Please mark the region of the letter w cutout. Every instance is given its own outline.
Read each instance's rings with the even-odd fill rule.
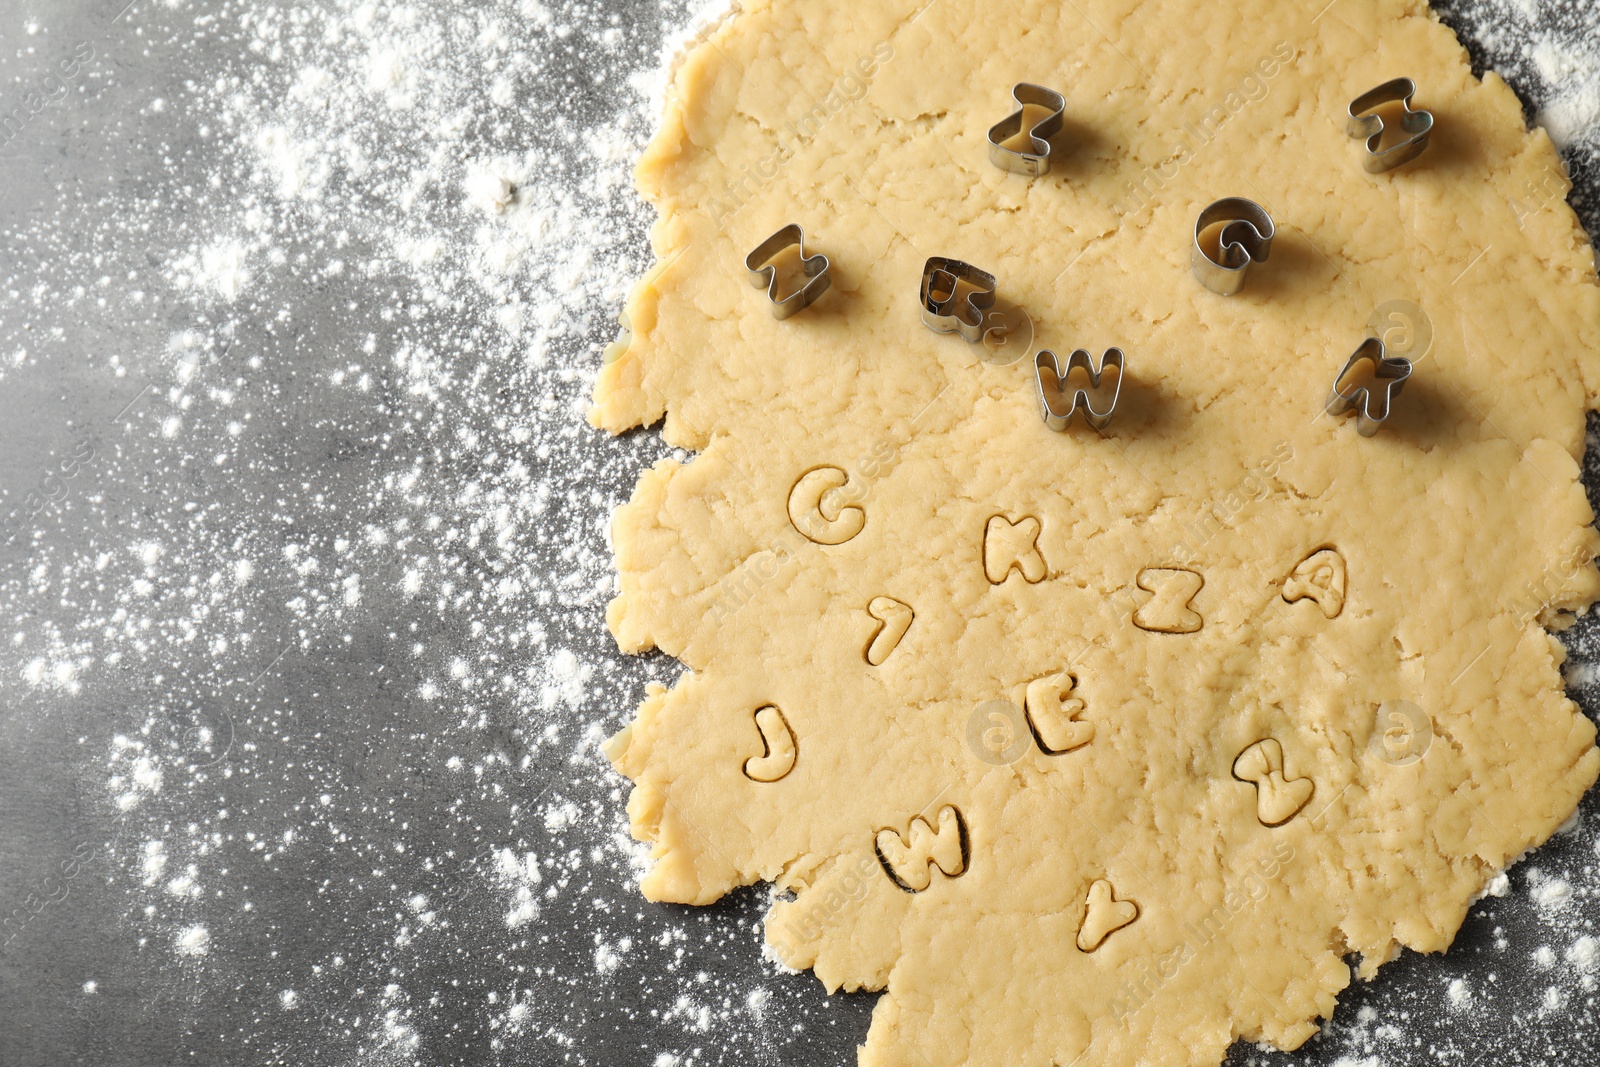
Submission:
[[[889,877],[903,891],[914,893],[927,889],[931,881],[931,867],[936,865],[944,875],[951,878],[961,875],[966,868],[969,854],[969,840],[964,818],[956,807],[946,805],[937,813],[938,828],[935,832],[926,819],[919,814],[910,821],[908,840],[893,829],[880,829],[874,837],[878,859]]]

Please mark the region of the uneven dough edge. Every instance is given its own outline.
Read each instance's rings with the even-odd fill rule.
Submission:
[[[628,807],[636,838],[652,843],[659,862],[642,886],[650,899],[706,903],[735,887],[779,872],[740,869],[696,846],[692,826],[666,818],[665,793],[649,771],[651,748],[661,731],[669,730],[673,694],[653,692],[640,709],[638,720],[610,743],[608,750],[619,771],[637,783]],[[614,434],[667,416],[666,439],[686,447],[705,448],[712,438],[674,420],[666,390],[648,373],[658,292],[648,277],[631,295],[627,307],[636,343],[619,359],[601,370],[590,421]],[[639,581],[661,556],[659,515],[672,483],[701,461],[684,466],[665,464],[643,476],[632,501],[617,513],[616,547],[622,590],[607,615],[621,647],[634,652],[658,643],[648,624],[655,612],[643,602],[652,595]],[[1600,376],[1600,288],[1595,287],[1593,250],[1565,205],[1530,216],[1537,246],[1549,250],[1548,266],[1589,286],[1589,341],[1571,356],[1589,407],[1595,407]],[[663,126],[639,165],[639,189],[658,207],[671,202],[660,182],[663,170],[693,143],[684,108],[707,77],[718,42],[738,29],[725,22],[679,66]],[[787,959],[798,966],[813,966],[830,988],[889,988],[891,995],[880,1000],[862,1064],[918,1063],[893,1051],[891,1025],[905,1011],[892,968],[879,959],[844,968],[813,951]],[[1594,749],[1594,727],[1568,699],[1557,706],[1572,722],[1565,749],[1572,755],[1558,776],[1564,791],[1537,817],[1543,828],[1529,828],[1524,849],[1543,841],[1567,816],[1600,771],[1600,753]],[[1390,949],[1362,955],[1361,976],[1369,978],[1403,943],[1426,951],[1441,951],[1452,939],[1469,907],[1464,902],[1386,942]],[[1305,1023],[1195,1035],[1189,1050],[1209,1063],[1236,1037],[1266,1038],[1293,1048],[1315,1032],[1315,1024]],[[1512,173],[1541,174],[1560,159],[1542,129],[1528,133]],[[652,228],[652,242],[661,263],[668,264],[690,239],[689,225],[669,212]],[[1564,587],[1549,599],[1550,606],[1564,611],[1585,610],[1596,595],[1591,566],[1585,581]],[[1342,983],[1329,970],[1312,996],[1315,1014],[1326,1016]],[[1508,848],[1482,855],[1484,879],[1522,850]],[[1582,454],[1582,434],[1565,434],[1553,444],[1576,460]],[[1551,639],[1545,672],[1559,684],[1560,646]],[[662,648],[696,666],[685,641],[661,641]],[[1482,83],[1486,91],[1512,98],[1504,83],[1491,73]],[[1342,968],[1340,946],[1334,946],[1319,966]],[[1561,473],[1582,500],[1575,467]],[[1379,931],[1362,931],[1359,941],[1374,945],[1383,939]],[[751,13],[771,6],[764,2],[745,6]]]

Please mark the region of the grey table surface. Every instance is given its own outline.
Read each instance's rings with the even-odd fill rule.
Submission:
[[[638,896],[620,786],[594,744],[629,718],[646,682],[674,676],[661,656],[621,657],[604,628],[607,514],[664,446],[649,432],[614,441],[582,426],[582,406],[626,278],[647,266],[646,215],[579,136],[640,112],[628,86],[690,15],[680,3],[322,4],[299,8],[194,0],[0,1],[0,104],[27,110],[0,148],[0,511],[8,515],[0,585],[0,1064],[522,1064],[853,1063],[874,998],[827,995],[811,974],[783,974],[760,956],[760,888],[704,909],[652,906]],[[1347,993],[1327,1033],[1292,1055],[1235,1047],[1235,1063],[1594,1062],[1595,983],[1536,957],[1600,921],[1599,800],[1591,793],[1581,821],[1512,870],[1512,894],[1478,903],[1447,956],[1407,955]],[[531,270],[479,285],[460,270],[405,271],[392,234],[423,217],[448,258],[485,240],[455,188],[401,189],[404,173],[451,174],[452,156],[533,149],[560,211],[591,217],[607,236],[577,268],[619,279],[585,306],[564,298],[561,324],[538,318],[552,279]],[[1499,68],[1535,114],[1553,91],[1525,46],[1534,35],[1593,39],[1595,5],[1453,2],[1441,14],[1462,32],[1478,67]],[[365,64],[330,75],[384,84],[383,42],[443,42],[411,76],[455,95],[378,122],[338,111],[345,95],[288,76],[332,58]],[[303,138],[318,95],[330,97],[325,144],[377,165],[320,176],[312,158],[293,171],[322,194],[267,196],[248,156],[278,106]],[[1594,233],[1599,222],[1592,130],[1568,154],[1580,182],[1573,201]],[[484,329],[508,304],[527,310],[520,341]],[[1567,636],[1579,665],[1600,655],[1593,622]],[[1560,881],[1574,889],[1555,917],[1529,890]],[[348,33],[375,18],[392,28],[363,54]],[[488,106],[508,69],[524,107]],[[1579,671],[1571,692],[1593,717],[1600,691]],[[272,234],[232,255],[234,232]],[[475,46],[525,59],[473,60]],[[1592,496],[1600,487],[1593,451],[1585,467]]]

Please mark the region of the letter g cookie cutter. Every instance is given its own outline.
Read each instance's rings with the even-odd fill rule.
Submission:
[[[1217,200],[1203,209],[1196,219],[1191,255],[1191,268],[1196,278],[1208,289],[1223,296],[1232,296],[1242,288],[1251,262],[1267,262],[1275,232],[1273,221],[1267,212],[1253,201],[1236,196]],[[1224,224],[1218,236],[1218,251],[1215,258],[1202,243],[1202,233],[1218,223]]]

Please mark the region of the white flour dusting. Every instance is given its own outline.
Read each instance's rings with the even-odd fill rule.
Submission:
[[[647,434],[609,442],[581,420],[600,351],[629,282],[646,267],[649,214],[632,194],[629,169],[660,111],[660,60],[720,3],[330,1],[316,6],[173,0],[130,9],[79,79],[128,112],[108,136],[146,180],[135,187],[95,173],[60,181],[38,229],[11,239],[0,331],[0,383],[53,397],[59,381],[90,381],[101,406],[38,413],[50,465],[4,488],[15,560],[0,575],[12,670],[3,694],[74,724],[91,802],[109,831],[95,868],[133,972],[164,995],[171,1046],[214,1063],[651,1064],[852,1062],[870,1000],[825,1000],[816,978],[777,966],[759,944],[764,891],[712,910],[654,908],[635,892],[649,849],[626,838],[623,791],[597,744],[629,718],[646,681],[671,682],[676,665],[619,656],[602,624],[613,581],[605,519],[663,447]],[[1537,1048],[1537,1037],[1478,1029],[1485,1005],[1593,1026],[1600,947],[1591,919],[1599,842],[1593,819],[1568,827],[1559,851],[1493,879],[1457,953],[1346,993],[1347,1006],[1297,1061],[1361,1065],[1460,1061],[1479,1050]],[[1493,0],[1460,16],[1496,62],[1541,91],[1538,118],[1576,162],[1597,148],[1600,34],[1555,34],[1552,21],[1596,19],[1586,1]],[[129,985],[102,962],[67,978],[75,996],[127,1002]],[[1600,651],[1571,634],[1570,685],[1594,687]],[[1493,955],[1505,981],[1456,973],[1466,953]],[[41,57],[72,49],[42,20],[26,27]],[[1448,1014],[1451,1036],[1420,1047],[1423,1020]],[[140,61],[164,71],[148,86],[117,80]],[[22,150],[47,155],[42,115]],[[1234,1062],[1291,1062],[1241,1045]]]
[[[1440,6],[1458,23],[1465,22],[1469,35],[1491,55],[1494,68],[1514,82],[1536,91],[1541,105],[1535,110],[1535,121],[1546,129],[1557,146],[1568,151],[1569,164],[1579,162],[1591,166],[1600,150],[1600,7],[1587,0],[1491,0],[1481,3],[1445,3]]]
[[[17,314],[0,341],[9,386],[21,374],[60,374],[56,320],[96,315],[119,327],[114,340],[72,352],[108,386],[107,410],[74,417],[48,447],[79,457],[65,490],[12,522],[23,565],[0,581],[17,668],[6,684],[122,719],[104,734],[84,708],[84,757],[97,765],[108,817],[119,819],[105,869],[122,917],[157,976],[231,990],[236,967],[250,974],[252,1046],[285,1062],[481,1062],[493,1049],[523,1061],[694,1063],[769,1043],[746,1031],[748,991],[707,975],[736,949],[759,967],[755,900],[681,917],[646,906],[633,887],[648,851],[626,838],[623,793],[598,743],[630,715],[646,680],[670,681],[678,669],[660,660],[624,661],[602,627],[613,578],[604,525],[640,470],[663,450],[645,434],[612,443],[582,421],[600,350],[632,278],[647,266],[649,212],[631,193],[631,165],[661,106],[661,58],[707,11],[673,1],[625,17],[619,5],[503,0],[474,6],[333,0],[319,7],[224,3],[131,9],[129,39],[161,38],[187,73],[139,99],[127,150],[146,153],[153,178],[137,197],[93,193],[34,236],[39,259],[61,271],[6,278]],[[809,976],[786,987],[784,1003],[761,1003],[803,1049],[807,1015],[823,999]],[[193,1041],[212,1042],[212,1059],[242,1063],[216,1019],[189,1016]],[[629,1018],[659,1046],[650,1050],[615,1045]],[[119,63],[136,54],[116,35],[100,50]],[[602,980],[611,992],[573,997]]]

